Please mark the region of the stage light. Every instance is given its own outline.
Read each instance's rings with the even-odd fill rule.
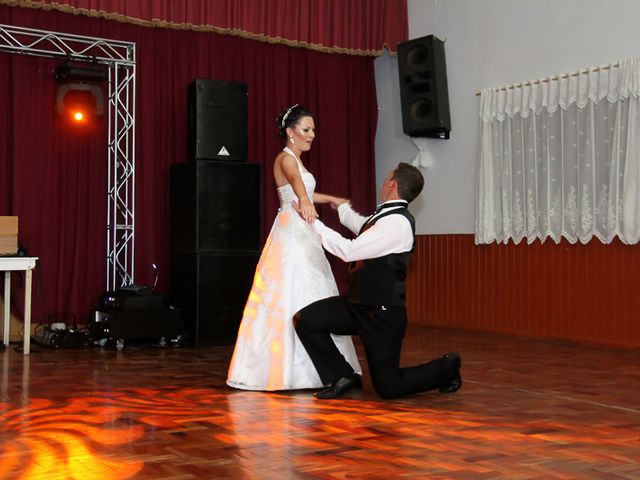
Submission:
[[[65,64],[59,66],[56,70],[56,78],[59,83],[56,101],[56,109],[63,119],[72,125],[84,126],[93,124],[96,118],[102,116],[104,112],[104,100],[101,83],[105,78],[104,69],[100,66],[91,66],[87,67]]]
[[[99,86],[93,85],[71,83],[62,85],[58,89],[57,109],[62,118],[75,125],[85,125],[93,123],[96,117],[103,114],[102,92]]]

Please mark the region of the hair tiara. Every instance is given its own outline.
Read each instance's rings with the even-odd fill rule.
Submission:
[[[297,104],[295,104],[288,108],[288,109],[283,116],[281,123],[281,127],[284,128],[286,120],[293,109],[299,105]]]

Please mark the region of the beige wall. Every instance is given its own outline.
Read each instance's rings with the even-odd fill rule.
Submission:
[[[433,34],[445,41],[445,45],[452,129],[450,140],[429,140],[429,147],[435,164],[426,171],[426,190],[411,208],[416,217],[417,232],[421,234],[473,233],[474,229],[475,207],[475,182],[479,132],[479,98],[475,94],[479,89],[553,75],[640,56],[640,29],[637,25],[640,14],[640,0],[408,0],[409,35],[411,39]],[[411,161],[417,152],[407,136],[402,133],[399,87],[396,58],[387,56],[376,59],[376,78],[379,110],[376,140],[376,174],[378,188],[389,170],[400,161]]]

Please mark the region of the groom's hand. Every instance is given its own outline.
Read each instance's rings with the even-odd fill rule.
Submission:
[[[335,197],[331,197],[330,204],[330,205],[332,209],[337,210],[340,205],[349,201],[349,200],[345,198]]]

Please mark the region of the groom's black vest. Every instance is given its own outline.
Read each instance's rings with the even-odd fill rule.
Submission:
[[[406,306],[406,288],[405,281],[407,268],[413,248],[407,252],[391,254],[376,258],[352,262],[349,267],[347,299],[354,304],[383,306]],[[403,215],[410,223],[415,242],[415,220],[406,207],[383,213],[364,227],[360,233],[375,223],[381,218],[388,215]]]

